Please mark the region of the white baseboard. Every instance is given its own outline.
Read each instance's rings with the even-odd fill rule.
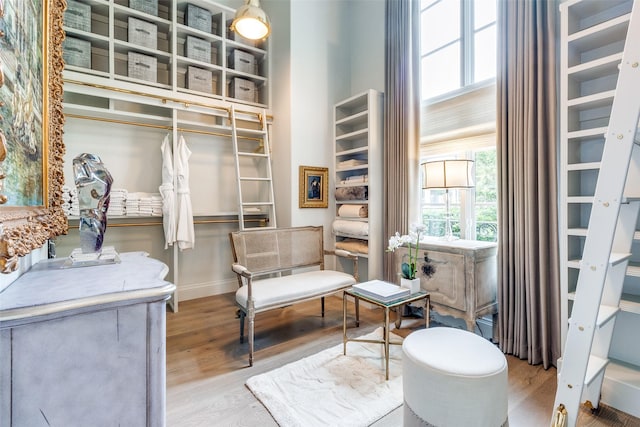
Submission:
[[[238,283],[236,279],[229,279],[231,280],[185,284],[181,284],[176,290],[179,302],[216,295],[237,291]]]

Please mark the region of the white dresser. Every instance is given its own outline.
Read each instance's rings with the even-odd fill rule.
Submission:
[[[78,426],[164,426],[166,386],[165,342],[166,301],[176,287],[164,279],[168,269],[166,265],[139,252],[121,254],[122,263],[69,269],[60,268],[64,260],[47,260],[37,264],[0,294],[0,427],[51,425]]]
[[[497,311],[497,244],[493,242],[472,241],[468,240],[445,241],[434,238],[426,238],[420,242],[418,262],[417,267],[422,289],[430,293],[431,308],[440,314],[453,316],[464,320],[469,331],[474,331],[477,318],[488,314],[495,315]],[[402,248],[396,252],[396,259],[398,263],[402,262],[402,258],[407,259],[407,248]]]

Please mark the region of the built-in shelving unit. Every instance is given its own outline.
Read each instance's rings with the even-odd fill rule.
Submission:
[[[618,75],[618,66],[622,57],[633,0],[570,0],[561,4],[561,117],[561,212],[560,219],[561,245],[562,342],[565,342],[577,283],[580,264],[584,247],[605,139],[604,135],[608,126]],[[640,232],[636,231],[634,235],[633,253],[626,274],[620,306],[621,313],[617,317],[609,356],[611,361],[607,367],[602,388],[602,402],[636,416],[640,416],[640,343],[632,338],[640,326]]]
[[[336,206],[334,232],[336,248],[344,248],[360,255],[359,270],[360,281],[382,278],[383,252],[386,246],[382,233],[382,162],[383,94],[374,90],[369,90],[340,102],[334,106],[334,128],[335,190]],[[350,263],[338,258],[339,267],[347,271],[351,267]],[[356,214],[357,207],[361,207],[368,212],[366,216]]]
[[[75,0],[77,4],[91,7],[91,29],[87,31],[65,24],[67,37],[91,42],[91,67],[66,65],[64,70],[65,158],[65,184],[73,186],[72,159],[81,152],[99,155],[114,178],[113,188],[123,188],[131,192],[158,193],[162,180],[163,157],[160,149],[165,137],[170,137],[175,154],[178,139],[183,136],[191,153],[189,158],[190,192],[196,237],[194,249],[180,251],[177,246],[165,248],[162,216],[109,216],[105,243],[120,252],[143,250],[171,267],[167,279],[177,285],[171,304],[176,311],[181,295],[191,298],[236,290],[237,282],[229,267],[232,263],[227,233],[238,229],[237,187],[229,184],[229,177],[235,176],[230,112],[233,105],[239,123],[237,133],[243,144],[257,145],[254,129],[261,129],[261,120],[272,122],[267,81],[268,71],[267,42],[240,40],[227,29],[235,10],[208,0],[158,0],[158,16],[129,7],[132,0]],[[129,77],[127,62],[129,51],[157,58],[156,82]],[[155,49],[130,42],[128,33],[130,17],[156,26]],[[237,77],[254,82],[258,97],[250,102],[230,96],[229,84]],[[57,256],[67,256],[78,244],[77,217],[69,217],[70,233],[56,239]],[[187,84],[189,66],[210,71],[212,76],[211,91],[193,90]],[[188,4],[199,8],[211,21],[211,31],[206,31],[187,25],[185,14]],[[210,61],[188,57],[186,41],[189,36],[210,47]],[[256,63],[251,73],[232,65],[229,58],[238,52],[254,56]],[[259,212],[244,213],[244,221],[268,225],[270,216]]]
[[[67,37],[90,43],[90,66],[66,65],[64,75],[66,79],[98,84],[107,80],[112,87],[127,82],[153,87],[173,92],[196,95],[223,101],[236,102],[265,107],[269,104],[267,41],[255,42],[241,38],[228,30],[228,26],[236,11],[222,4],[207,0],[159,0],[157,16],[128,7],[128,0],[74,0],[81,4],[91,6],[90,32],[67,25],[64,27]],[[153,59],[155,81],[130,76],[129,52],[137,53]],[[129,38],[131,18],[152,27],[155,34],[150,47]],[[211,23],[209,32],[186,24],[185,14],[188,4],[207,12]],[[193,67],[211,79],[211,90],[195,90],[189,87],[188,67]],[[255,88],[253,99],[247,99],[230,91],[235,78],[248,82]],[[250,72],[232,63],[230,59],[236,50],[256,61]],[[206,58],[190,54],[187,44],[188,37],[206,47],[209,53]]]

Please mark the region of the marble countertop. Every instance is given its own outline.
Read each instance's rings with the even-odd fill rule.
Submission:
[[[101,304],[134,299],[149,298],[168,299],[176,286],[164,280],[169,268],[164,263],[148,257],[145,252],[130,252],[120,254],[121,263],[74,268],[62,268],[66,259],[53,259],[40,262],[0,293],[0,322],[47,314]]]

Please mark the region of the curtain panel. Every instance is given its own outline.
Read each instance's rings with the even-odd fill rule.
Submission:
[[[397,232],[407,234],[410,222],[419,220],[419,192],[421,187],[419,176],[419,99],[420,95],[419,78],[419,0],[387,0],[385,19],[385,54],[384,149],[384,202],[383,229],[388,237]],[[393,260],[393,254],[386,253],[384,263],[384,279],[393,283],[397,282],[397,267]]]
[[[532,0],[528,1],[500,1],[498,13],[498,44],[497,111],[499,222],[499,239],[498,284],[500,348],[506,353],[525,359],[532,364],[542,363],[545,368],[555,364],[560,354],[560,297],[557,190],[557,156],[556,33],[557,1]]]

